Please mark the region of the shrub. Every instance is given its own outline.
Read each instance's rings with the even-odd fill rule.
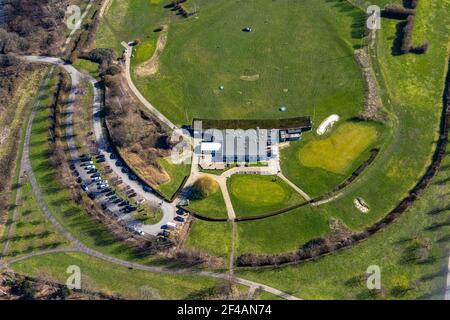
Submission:
[[[400,5],[394,4],[390,5],[388,5],[383,9],[381,13],[382,17],[390,18],[395,19],[400,19],[402,20],[407,18],[412,15],[415,15],[415,11],[414,9],[406,8]]]
[[[410,52],[412,45],[412,39],[413,31],[415,23],[415,17],[414,15],[410,15],[407,19],[407,23],[403,30],[403,37],[402,41],[401,50],[402,53],[406,53]]]
[[[218,184],[213,178],[209,177],[200,177],[194,184],[192,188],[192,198],[195,199],[203,199],[208,197],[213,194],[214,194],[219,190],[219,186]]]
[[[427,41],[421,45],[415,46],[410,49],[411,54],[412,53],[419,54],[424,54],[428,51],[429,47],[429,42]]]

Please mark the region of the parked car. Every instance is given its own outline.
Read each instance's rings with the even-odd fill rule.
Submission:
[[[109,192],[105,195],[105,196],[109,197],[114,195],[116,194],[112,191],[111,191]]]
[[[112,160],[117,159],[117,155],[115,153],[111,153],[110,155],[110,159],[114,159]]]
[[[150,193],[152,190],[149,186],[145,186],[144,184],[143,188],[144,192],[146,192]]]
[[[123,163],[119,160],[118,159],[115,163],[116,166],[121,167],[123,166]]]
[[[86,167],[85,165],[85,170],[88,170],[95,169],[95,166],[93,165],[87,165]]]
[[[101,206],[102,209],[104,210],[108,207],[106,203],[102,203]]]
[[[142,198],[141,198],[137,200],[137,204],[141,205],[141,204],[145,203],[146,199]]]
[[[99,181],[101,178],[98,176],[91,178],[91,180],[92,182]]]
[[[99,173],[95,173],[91,175],[91,178],[100,177],[100,174]]]
[[[129,173],[129,169],[125,167],[122,167],[121,172],[126,174]]]
[[[115,195],[112,196],[111,197],[110,196],[109,201],[113,201],[119,198]]]
[[[118,204],[118,203],[122,202],[122,199],[119,198],[113,201],[114,204]]]
[[[113,152],[113,150],[111,146],[107,146],[106,151],[109,153]]]
[[[91,174],[99,172],[98,171],[98,170],[94,168],[95,169],[89,169],[91,170],[87,171],[87,174]]]
[[[72,170],[75,170],[76,167],[75,164],[70,164],[69,168]]]
[[[88,192],[88,197],[92,199],[93,201],[96,197],[95,193],[91,192],[89,194]]]
[[[134,192],[128,195],[129,198],[133,198],[137,196],[138,195]]]
[[[74,169],[73,174],[75,177],[79,177],[80,175],[80,174],[76,169],[75,171]]]
[[[185,214],[184,210],[180,209],[179,208],[176,212],[178,215],[183,216]]]
[[[180,222],[184,222],[185,221],[184,218],[183,218],[180,216],[176,216],[174,219],[175,221]]]
[[[103,158],[99,158],[101,159],[97,159],[97,163],[104,163],[106,160]]]
[[[83,162],[83,163],[79,165],[82,167],[86,167],[92,165],[93,165],[93,161],[85,161],[87,162]]]
[[[76,180],[76,182],[80,184],[81,182],[82,184],[82,180],[83,181],[81,177],[78,177]]]
[[[112,190],[109,186],[108,188],[102,190],[102,193],[108,193]]]
[[[101,154],[100,154],[96,156],[97,159],[104,158],[105,158],[105,155]]]
[[[138,179],[137,176],[136,176],[132,174],[131,174],[128,176],[130,180],[135,181]]]
[[[86,193],[89,189],[88,186],[84,183],[83,184],[82,182],[81,187]]]

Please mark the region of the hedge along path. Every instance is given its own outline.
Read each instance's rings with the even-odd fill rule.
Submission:
[[[157,41],[156,47],[155,51],[150,59],[142,64],[136,68],[136,74],[143,77],[155,75],[158,71],[158,62],[161,55],[166,45],[167,41],[168,25],[162,25],[161,27],[162,29]]]

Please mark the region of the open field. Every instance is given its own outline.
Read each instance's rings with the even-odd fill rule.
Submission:
[[[249,216],[265,213],[285,208],[302,202],[305,200],[282,180],[274,176],[268,176],[247,174],[249,175],[233,175],[227,180],[228,188],[235,212],[238,217]]]
[[[186,243],[186,247],[202,250],[208,253],[222,258],[228,261],[231,247],[231,236],[232,234],[230,222],[215,222],[215,223],[199,220],[195,220],[192,226]]]
[[[198,0],[197,5],[201,8],[199,18],[181,19],[163,7],[165,3],[153,5],[147,0],[130,1],[114,0],[100,28],[96,43],[97,47],[113,47],[119,52],[123,51],[119,44],[121,40],[130,41],[137,37],[146,42],[155,40],[159,34],[152,31],[164,23],[169,26],[168,41],[159,61],[159,72],[156,76],[140,77],[134,73],[134,79],[139,89],[156,107],[177,124],[188,124],[193,117],[214,118],[226,118],[285,117],[311,114],[316,106],[317,122],[332,113],[339,113],[344,120],[361,111],[363,99],[363,86],[359,71],[353,57],[353,46],[359,46],[364,23],[362,14],[344,2],[307,0],[293,4],[286,0],[274,2],[269,0],[231,2]],[[253,26],[253,32],[245,33],[240,30],[247,25]],[[282,115],[278,110],[281,105],[287,105],[287,111]],[[225,91],[217,90],[220,85],[224,85]],[[250,78],[254,81],[245,81]]]
[[[114,265],[81,253],[56,253],[35,257],[15,263],[12,266],[15,271],[28,275],[35,276],[42,276],[44,275],[61,283],[65,283],[68,276],[66,272],[67,267],[71,265],[76,265],[80,267],[82,276],[81,284],[82,288],[94,291],[101,291],[108,294],[117,295],[130,299],[205,299],[212,295],[217,294],[217,286],[221,283],[208,278],[197,276],[172,275],[148,272],[137,270],[131,270],[125,267]]]
[[[328,224],[328,214],[323,212],[317,208],[311,207],[301,207],[301,208],[272,217],[253,221],[243,221],[237,223],[237,240],[236,249],[237,255],[248,253],[275,254],[295,250],[301,245],[314,238],[327,234],[330,230]]]
[[[193,210],[207,217],[218,218],[228,218],[227,212],[223,196],[219,189],[217,192],[204,199],[198,200],[192,199],[190,200],[188,208]]]

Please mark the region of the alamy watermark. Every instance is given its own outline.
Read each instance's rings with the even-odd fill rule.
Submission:
[[[66,273],[71,275],[67,278],[66,282],[66,286],[70,289],[72,290],[75,289],[81,289],[81,270],[79,266],[75,265],[71,265],[66,269]]]
[[[381,288],[381,270],[379,266],[375,265],[372,265],[367,268],[366,273],[367,277],[366,284],[368,289],[371,290],[380,290]]]
[[[81,25],[81,10],[79,6],[75,5],[69,5],[66,11],[66,16],[65,23],[68,29],[73,30],[80,29]]]

